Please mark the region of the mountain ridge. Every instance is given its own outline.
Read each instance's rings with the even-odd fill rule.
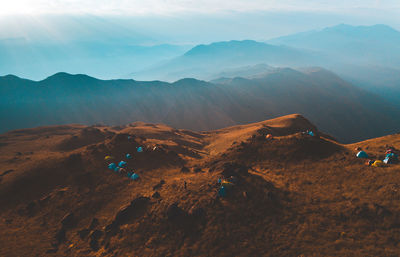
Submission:
[[[319,69],[309,74],[288,68],[270,70],[258,77],[229,79],[209,82],[188,78],[173,82],[124,80],[98,80],[92,77],[61,74],[65,79],[52,81],[52,79],[36,82],[25,80],[9,84],[6,79],[0,80],[1,100],[0,118],[10,121],[3,125],[2,130],[54,124],[76,123],[91,124],[102,123],[116,125],[137,121],[164,123],[175,127],[200,131],[219,128],[237,124],[246,124],[295,112],[299,112],[307,116],[325,131],[346,142],[397,132],[400,122],[400,110],[379,97],[364,90],[359,89],[344,81],[333,73]],[[358,126],[366,126],[359,132]]]

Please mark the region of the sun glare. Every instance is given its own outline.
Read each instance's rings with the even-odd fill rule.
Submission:
[[[36,13],[34,12],[38,11],[34,9],[35,5],[32,5],[32,2],[36,2],[38,1],[18,0],[11,1],[7,0],[1,0],[0,3],[1,8],[0,9],[0,15],[24,14]]]

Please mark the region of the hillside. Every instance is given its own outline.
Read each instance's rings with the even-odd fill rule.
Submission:
[[[16,130],[0,135],[0,256],[16,256],[398,256],[399,252],[400,231],[399,227],[400,209],[398,205],[400,178],[398,174],[399,164],[391,164],[384,167],[367,167],[364,160],[355,158],[354,148],[363,147],[372,158],[382,159],[388,146],[400,150],[400,135],[385,136],[349,145],[340,144],[321,132],[301,115],[295,114],[261,122],[204,132],[175,129],[164,125],[139,122],[119,127],[67,125]],[[128,171],[133,170],[141,177],[136,181],[108,169],[108,163],[126,160]],[[225,197],[218,197],[218,179],[234,176],[234,185],[227,191]],[[317,136],[301,134],[307,130],[312,130]],[[266,134],[272,134],[275,139],[266,139]],[[113,160],[103,160],[108,155],[114,156]],[[137,147],[143,147],[144,152],[137,152]],[[132,154],[132,159],[125,158],[127,153]]]

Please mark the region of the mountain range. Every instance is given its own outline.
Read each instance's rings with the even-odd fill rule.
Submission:
[[[322,131],[329,133],[345,143],[397,132],[400,126],[400,109],[387,102],[378,96],[353,86],[331,72],[318,68],[302,72],[288,68],[278,68],[252,78],[223,78],[209,82],[192,79],[182,79],[172,83],[157,81],[113,80],[101,80],[85,75],[72,75],[65,73],[59,73],[40,81],[32,81],[9,75],[0,78],[0,118],[6,122],[2,123],[1,131],[46,125],[74,123],[91,124],[99,123],[117,125],[138,121],[168,124],[177,128],[192,129],[197,131],[215,129],[233,125],[259,121],[295,112],[302,113],[320,127]]]
[[[140,71],[132,73],[131,76],[138,79],[158,79],[172,81],[185,77],[191,77],[206,80],[218,79],[221,74],[227,74],[231,73],[231,77],[238,76],[229,71],[245,69],[248,76],[260,73],[259,68],[251,70],[247,67],[262,65],[297,68],[317,66],[333,71],[343,78],[357,86],[382,96],[396,105],[400,106],[400,79],[398,75],[400,70],[400,32],[386,25],[356,26],[342,24],[332,27],[290,35],[269,40],[265,42],[259,42],[250,40],[217,42],[206,45],[198,45],[180,56],[176,57]]]
[[[278,46],[251,40],[245,40],[241,41],[231,40],[233,41],[218,42],[207,45],[200,45],[196,46],[180,56],[154,66],[146,70],[131,74],[132,77],[143,79],[155,78],[169,81],[173,81],[183,77],[190,77],[207,80],[215,78],[216,74],[232,69],[248,65],[262,64],[264,63],[274,66],[300,66],[306,62],[310,65],[317,64],[317,60],[313,53],[285,46]]]
[[[353,26],[343,24],[316,31],[310,31],[302,33],[290,35],[269,40],[268,43],[293,47],[297,49],[305,49],[315,51],[326,58],[319,65],[333,71],[354,84],[378,94],[399,105],[400,93],[400,32],[386,25],[381,24],[370,26]]]
[[[296,48],[305,49],[316,51],[320,51],[340,61],[352,64],[359,64],[381,66],[400,67],[400,32],[388,26],[379,24],[371,26],[354,26],[343,24],[316,31],[310,31],[281,37],[269,40],[269,43],[277,45],[284,45]]]

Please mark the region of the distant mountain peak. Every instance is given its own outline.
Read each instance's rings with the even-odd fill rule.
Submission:
[[[229,41],[225,41],[215,42],[210,44],[204,45],[206,44],[201,44],[194,47],[190,50],[184,54],[185,56],[196,55],[204,54],[205,51],[224,50],[226,50],[232,48],[241,48],[241,47],[245,48],[255,46],[272,46],[270,45],[265,43],[259,42],[252,40],[233,40]]]
[[[21,78],[17,76],[12,74],[7,74],[9,75],[0,76],[0,78],[6,79],[9,80],[14,80],[21,79]]]
[[[50,76],[43,80],[44,81],[62,81],[74,79],[78,79],[93,80],[98,80],[85,74],[72,74],[65,72],[59,72]]]
[[[193,78],[185,78],[178,80],[171,84],[179,86],[182,85],[193,85],[191,86],[195,85],[197,86],[198,85],[203,85],[207,83],[206,81],[200,80]]]
[[[357,31],[376,32],[380,31],[393,32],[400,32],[387,25],[383,24],[377,24],[368,26],[364,25],[356,26],[351,25],[342,23],[335,26],[325,28],[321,31],[339,31],[343,32],[352,31],[350,32]]]

